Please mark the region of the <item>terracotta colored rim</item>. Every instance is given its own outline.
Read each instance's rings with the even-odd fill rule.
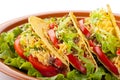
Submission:
[[[36,80],[36,78],[32,77],[31,77],[20,71],[12,67],[5,65],[2,61],[1,59],[0,61],[0,71],[8,75],[17,79],[18,80]],[[0,33],[3,32],[9,31],[11,29],[17,26],[21,25],[25,23],[27,23],[28,20],[27,20],[29,16],[32,16],[30,15],[28,16],[24,16],[19,18],[14,19],[6,22],[0,25]],[[57,17],[60,17],[65,15],[69,13],[69,11],[59,11],[61,12],[56,12],[46,13],[42,13],[34,14],[32,15],[37,16],[41,18]],[[86,17],[90,16],[89,15],[89,11],[71,11],[74,12],[74,13],[78,19]],[[120,15],[119,14],[115,14],[115,17],[117,21],[118,25],[120,25]]]

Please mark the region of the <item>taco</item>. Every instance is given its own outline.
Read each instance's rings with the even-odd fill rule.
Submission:
[[[63,57],[59,55],[56,51],[49,43],[47,39],[43,34],[42,31],[39,31],[40,36],[35,32],[33,27],[32,27],[34,23],[33,23],[25,29],[24,30],[17,38],[15,41],[14,46],[15,49],[18,54],[23,58],[29,61],[33,66],[35,68],[44,76],[49,77],[56,75],[59,73],[65,74],[69,71],[69,67],[68,67],[69,65]],[[45,27],[47,26],[42,19],[40,19],[40,25],[39,23],[40,29],[43,25]],[[35,21],[38,22],[39,22],[39,21]],[[39,25],[34,25],[37,26]],[[39,28],[38,30],[40,30]],[[31,20],[30,21],[31,23]]]
[[[117,24],[115,19],[114,15],[113,15],[109,5],[107,5],[107,11],[104,9],[103,8],[95,10],[90,13],[90,17],[87,17],[89,18],[79,20],[78,22],[76,21],[78,23],[79,29],[84,35],[88,41],[89,44],[93,53],[97,56],[98,60],[103,64],[108,71],[109,71],[119,79],[120,79],[120,29]]]

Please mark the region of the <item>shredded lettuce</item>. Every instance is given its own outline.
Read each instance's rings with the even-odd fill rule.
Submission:
[[[71,49],[74,48],[75,49],[80,53],[81,53],[84,51],[81,49],[75,44],[74,39],[74,38],[78,37],[77,31],[76,30],[74,26],[72,25],[68,25],[71,24],[71,20],[70,17],[65,17],[67,18],[61,18],[60,22],[58,26],[58,29],[56,31],[56,35],[58,39],[63,41],[63,43],[64,41],[68,48],[67,50],[69,54],[70,52],[71,54]]]
[[[116,51],[117,47],[120,47],[120,43],[118,39],[119,38],[117,38],[113,35],[108,33],[98,32],[96,33],[95,34],[95,35],[97,42],[101,44],[102,46],[101,45],[103,52],[104,50],[104,54],[105,52],[107,56],[108,55],[110,57],[114,57],[116,55]]]

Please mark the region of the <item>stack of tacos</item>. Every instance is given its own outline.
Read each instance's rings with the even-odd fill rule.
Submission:
[[[33,16],[29,17],[28,22],[29,25],[25,27],[22,27],[22,32],[16,38],[14,42],[14,48],[17,54],[25,60],[31,63],[33,67],[37,70],[45,77],[51,77],[60,74],[62,74],[67,77],[69,72],[74,70],[78,71],[79,75],[78,76],[85,78],[83,79],[92,80],[96,80],[107,79],[108,77],[108,72],[111,76],[111,73],[119,79],[120,79],[120,30],[116,23],[115,19],[112,13],[109,5],[107,5],[108,11],[104,9],[98,9],[90,13],[90,17],[78,20],[77,19],[73,12],[71,12],[68,14],[62,17],[55,17],[42,19],[38,17]]]

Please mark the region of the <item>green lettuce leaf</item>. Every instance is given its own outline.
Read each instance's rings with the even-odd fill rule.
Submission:
[[[114,57],[116,54],[117,47],[120,47],[120,43],[118,39],[119,38],[117,38],[113,35],[106,32],[107,33],[101,32],[97,32],[95,35],[97,42],[102,45],[103,46],[101,46],[104,53],[106,53],[106,55],[110,57]]]
[[[8,57],[10,58],[5,59],[4,62],[5,64],[18,68],[18,69],[26,72],[29,76],[39,77],[43,76],[35,69],[34,69],[30,62],[26,61],[20,57],[12,58]]]

